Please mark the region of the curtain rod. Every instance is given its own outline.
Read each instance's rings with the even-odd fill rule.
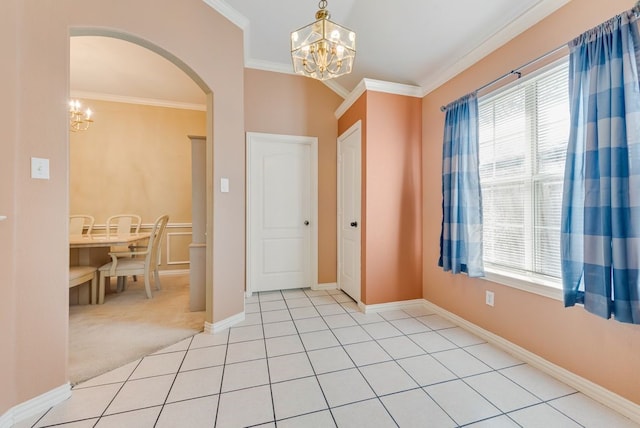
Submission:
[[[507,77],[513,75],[517,75],[517,79],[522,78],[522,72],[518,71],[546,58],[546,57],[550,56],[567,47],[567,43],[565,43],[538,57],[533,59],[526,63],[500,76],[492,81],[481,86],[472,92],[478,92],[486,88],[491,86]],[[445,112],[447,108],[446,106],[440,106],[440,111]],[[638,2],[640,6],[640,0]]]
[[[502,75],[490,82],[478,88],[474,92],[478,92],[502,80],[503,79],[512,75],[517,75],[517,79],[521,78],[522,74],[519,70],[528,67],[528,66],[545,58],[556,53],[562,49],[567,47],[568,43],[565,43],[552,50],[510,71]],[[638,0],[634,5],[630,11],[635,14],[636,18],[640,15],[640,0]],[[441,106],[440,109],[443,113],[447,110],[446,106]]]

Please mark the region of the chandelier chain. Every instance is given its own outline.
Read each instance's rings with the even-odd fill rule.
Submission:
[[[326,9],[327,5],[327,0],[320,0],[318,6],[321,9]]]

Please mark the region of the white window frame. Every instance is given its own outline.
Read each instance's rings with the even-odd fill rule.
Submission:
[[[485,262],[485,276],[480,279],[500,284],[556,300],[563,301],[563,292],[561,283],[550,278],[548,279],[541,275],[529,275],[523,271],[516,270],[495,266]],[[569,61],[568,55],[561,58],[535,71],[526,77],[533,78],[563,64]],[[524,224],[525,222],[525,230],[533,230],[533,207],[530,206],[534,197],[529,197],[526,203]],[[520,83],[516,80],[493,91],[486,93],[479,97],[479,102],[484,97],[492,96],[499,92],[507,91]],[[533,191],[533,180],[529,180],[528,191]],[[525,257],[533,257],[533,254],[525,250]]]

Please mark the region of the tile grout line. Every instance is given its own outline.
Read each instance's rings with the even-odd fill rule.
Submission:
[[[226,364],[229,351],[229,345],[230,335],[231,329],[230,328],[226,330],[227,339],[226,337],[225,347],[225,355],[222,366],[223,368],[220,383],[220,387],[218,393],[218,400],[216,406],[216,414],[214,420],[214,428],[217,424],[218,416],[219,416],[220,404],[222,400],[222,387],[224,379],[224,375],[226,370]]]
[[[351,356],[346,350],[345,345],[338,338],[335,333],[335,330],[344,329],[352,327],[359,327],[364,330],[367,335],[371,339],[360,342],[349,343],[348,345],[354,345],[359,343],[363,343],[371,341],[380,346],[383,350],[391,359],[390,361],[397,363],[405,359],[416,357],[417,356],[410,356],[398,359],[388,354],[388,351],[379,343],[381,340],[398,337],[404,337],[408,339],[424,352],[424,355],[431,355],[454,350],[462,350],[471,357],[477,360],[481,363],[488,366],[490,370],[480,373],[476,373],[466,376],[460,376],[453,373],[456,379],[463,381],[464,384],[476,392],[481,397],[494,407],[501,414],[492,417],[498,417],[502,415],[508,416],[508,414],[497,407],[492,401],[487,399],[483,394],[478,391],[464,380],[468,378],[494,372],[498,372],[502,376],[513,383],[534,396],[539,399],[536,395],[531,393],[531,392],[503,374],[497,369],[490,366],[475,355],[470,353],[466,348],[479,345],[486,344],[486,342],[476,343],[462,346],[454,342],[451,343],[456,347],[440,351],[430,352],[426,350],[412,339],[411,334],[406,333],[394,325],[391,321],[396,321],[404,319],[413,319],[420,323],[430,330],[426,332],[438,333],[438,336],[448,341],[452,341],[448,337],[440,333],[443,330],[447,330],[457,328],[456,326],[433,329],[416,318],[425,315],[415,315],[404,312],[408,317],[388,319],[382,316],[380,321],[372,323],[361,323],[350,314],[352,313],[344,308],[343,302],[338,302],[336,299],[335,303],[343,307],[344,313],[332,314],[334,313],[324,314],[317,309],[321,306],[329,305],[316,303],[307,295],[307,299],[311,302],[311,306],[306,306],[290,308],[286,302],[292,299],[287,299],[283,296],[282,302],[283,301],[287,307],[291,319],[286,321],[276,321],[270,323],[287,322],[291,322],[296,330],[298,337],[301,338],[301,333],[296,322],[297,321],[305,319],[318,318],[323,321],[327,328],[319,330],[312,330],[304,333],[311,333],[329,330],[338,342],[338,345],[326,347],[321,349],[342,348],[355,366],[352,368],[335,370],[331,372],[323,373],[326,374],[349,370],[357,368],[359,373],[363,376],[368,385],[372,390],[377,398],[383,397],[413,390],[421,390],[437,404],[439,405],[417,381],[399,364],[398,364],[405,373],[416,383],[416,387],[401,391],[395,391],[388,394],[378,395],[373,389],[366,378],[362,373],[360,368],[378,364],[381,362],[362,365],[357,365]],[[383,337],[377,338],[371,335],[371,333],[363,326],[377,324],[387,323],[397,330],[400,334],[393,336]],[[356,324],[352,326],[333,327],[327,322],[326,318],[341,315],[349,315],[350,317]],[[318,314],[318,315],[294,319],[291,313],[291,309],[299,309],[304,307],[313,307]],[[308,359],[309,357],[308,353],[310,352],[303,343],[303,347]],[[351,403],[347,403],[339,406],[335,406],[336,408],[356,403],[361,401],[356,401]],[[505,368],[514,367],[525,364],[521,363],[503,367]],[[319,377],[312,364],[311,366],[316,378]],[[292,355],[298,353],[296,352],[280,355],[278,356]],[[547,402],[542,399],[540,403],[532,404],[535,405],[545,403]],[[450,380],[436,383],[437,384],[446,383],[455,379]],[[519,409],[513,409],[514,412],[530,406],[526,406]],[[283,335],[281,336],[275,336],[271,338],[290,336],[288,335]],[[301,379],[311,376],[303,376],[295,379]],[[443,365],[438,359],[434,359],[439,364]],[[264,321],[262,321],[263,333],[264,335]],[[413,334],[421,334],[417,332]],[[381,403],[385,408],[384,403]],[[276,384],[282,382],[275,382]],[[288,379],[288,381],[293,379]]]
[[[396,363],[407,375],[412,380],[417,384],[417,389],[421,390],[426,396],[442,410],[444,414],[448,416],[454,423],[458,424],[455,420],[452,415],[451,415],[443,408],[439,402],[435,400],[413,376],[400,364],[399,364],[397,360],[387,352],[387,353],[392,359],[392,361]],[[431,355],[429,352],[417,343],[408,335],[398,329],[394,326],[401,334],[417,346],[423,351],[425,352],[425,355]],[[459,376],[450,370],[443,364],[438,360],[433,357],[432,358],[444,367],[455,376],[459,379]],[[430,327],[422,323],[420,323],[426,326],[431,332],[435,331]],[[384,349],[379,343],[377,339],[373,338],[373,339],[380,347]],[[452,381],[450,380],[446,381],[440,382],[438,384],[446,383]],[[409,314],[412,319],[415,319],[419,322],[416,318]],[[387,395],[392,395],[400,392],[395,392]],[[389,321],[385,319],[385,321],[392,325]],[[381,399],[382,405],[385,406]],[[400,337],[399,335],[394,337]],[[409,358],[414,358],[412,357],[406,357]],[[385,318],[381,316],[381,318]]]
[[[287,302],[284,298],[287,310],[292,320],[292,323],[299,339],[306,357],[315,379],[326,403],[328,409],[309,413],[310,414],[328,410],[331,417],[336,428],[338,425],[334,415],[332,411],[325,392],[321,384],[316,370],[309,356],[309,352],[302,339],[301,334],[295,322],[291,313],[291,309]],[[277,420],[276,422],[276,428],[277,426]]]
[[[349,358],[360,375],[364,380],[374,395],[376,400],[381,404],[388,415],[394,423],[398,426],[399,425],[393,416],[389,411],[380,398],[375,390],[370,383],[368,379],[364,375],[360,369],[360,367],[354,360],[340,340],[336,335],[332,328],[327,324],[331,333],[336,340],[340,345],[345,353]],[[365,332],[389,357],[393,359],[384,348],[379,345],[367,330],[361,327]],[[349,313],[351,312],[346,311],[353,321],[359,324],[357,320]],[[350,403],[345,403],[345,406],[355,404],[355,402]],[[371,400],[369,399],[359,401],[361,402]],[[316,306],[312,301],[312,305]],[[335,407],[341,407],[340,405]]]
[[[164,400],[161,406],[161,408],[157,416],[153,426],[156,426],[161,416],[168,399],[169,395],[170,395],[176,380],[180,372],[180,369],[184,363],[190,347],[193,342],[193,335],[190,340],[186,351],[177,369],[174,377],[168,390]]]
[[[275,402],[273,392],[270,370],[269,359],[269,355],[267,347],[267,341],[265,333],[261,307],[263,303],[259,301],[260,313],[260,324],[262,332],[263,339],[263,343],[265,355],[265,362],[267,369],[268,382],[271,399],[271,407],[273,418],[274,423],[277,427],[276,419]],[[279,293],[282,297],[282,293],[280,290]]]

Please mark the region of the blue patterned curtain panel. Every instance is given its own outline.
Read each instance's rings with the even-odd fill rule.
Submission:
[[[456,273],[465,272],[471,277],[484,276],[482,248],[482,208],[479,172],[478,107],[476,94],[470,94],[448,105],[446,111],[443,147],[442,184],[443,201],[442,206],[443,216],[441,233],[439,266],[445,271]]]
[[[638,80],[638,31],[633,12],[628,12],[616,17],[578,37],[569,44],[570,54],[569,86],[571,117],[571,126],[566,163],[562,209],[561,240],[562,270],[565,307],[573,306],[577,303],[584,304],[585,309],[604,318],[614,316],[617,321],[640,324],[640,92]]]

